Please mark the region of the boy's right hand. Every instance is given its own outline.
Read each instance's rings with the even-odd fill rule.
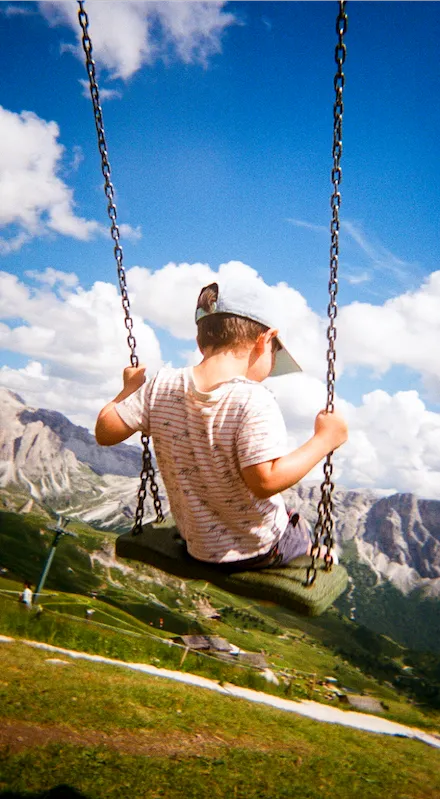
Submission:
[[[319,412],[315,420],[315,435],[326,440],[326,445],[328,441],[328,452],[335,450],[348,440],[348,427],[343,417],[334,411],[330,412],[324,410]]]
[[[143,365],[139,365],[141,366],[135,367],[131,366],[124,369],[123,376],[123,381],[124,389],[128,389],[132,393],[142,386],[145,381],[145,371],[146,367]]]

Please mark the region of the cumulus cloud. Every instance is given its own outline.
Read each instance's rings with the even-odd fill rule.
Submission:
[[[347,483],[421,494],[428,497],[440,498],[440,415],[428,410],[416,391],[397,392],[392,397],[386,391],[378,390],[366,395],[361,406],[346,411],[353,429],[350,441],[341,451],[340,459],[343,465],[343,474]]]
[[[76,274],[72,273],[68,273],[48,267],[42,272],[34,270],[29,270],[25,272],[26,276],[40,283],[53,287],[58,284],[68,287],[73,287],[78,285],[78,278]]]
[[[22,231],[16,235],[13,235],[6,239],[4,237],[0,237],[0,255],[7,255],[19,251],[26,242],[30,240],[31,236],[23,231]]]
[[[341,360],[345,366],[368,366],[379,374],[383,374],[396,365],[407,367],[419,373],[431,391],[436,392],[435,399],[440,400],[440,348],[436,345],[440,338],[440,270],[430,275],[417,290],[405,293],[387,301],[383,305],[355,302],[341,309],[338,318],[339,335],[338,342]]]
[[[46,365],[39,361],[30,360],[23,368],[14,369],[8,366],[0,367],[0,384],[4,387],[21,396],[28,405],[35,408],[42,408],[56,410],[62,413],[74,423],[93,430],[94,421],[103,403],[116,394],[120,389],[120,380],[103,380],[100,397],[98,387],[86,382],[74,381],[69,377],[54,376]]]
[[[108,235],[107,227],[94,220],[86,220],[76,214],[73,191],[60,177],[65,149],[59,141],[59,128],[54,121],[47,122],[31,112],[14,113],[0,106],[0,133],[2,144],[0,151],[0,229],[5,229],[5,235],[0,236],[0,254],[5,255],[16,252],[34,237],[46,234],[50,231],[81,240],[88,240],[96,235]],[[122,222],[119,227],[122,238],[137,242],[142,236],[141,229]],[[75,171],[83,158],[81,148],[74,148],[70,170]]]
[[[207,264],[169,263],[162,268],[154,271],[138,266],[131,268],[127,274],[134,309],[142,316],[148,319],[157,326],[168,331],[172,336],[182,339],[194,339],[195,335],[194,315],[198,294],[203,286],[213,282],[216,278],[216,274]]]
[[[364,487],[381,490],[385,493],[402,492],[412,492],[427,497],[440,499],[440,414],[429,411],[416,391],[400,391],[392,395],[384,390],[376,390],[364,395],[358,407],[337,396],[335,405],[348,422],[350,434],[348,442],[334,454],[334,473],[338,482],[348,488]],[[279,403],[286,421],[292,447],[300,445],[312,435],[315,416],[326,404],[326,391],[324,383],[305,374],[289,377],[277,378],[268,382]],[[317,480],[323,477],[322,465],[318,465],[308,477]]]
[[[34,287],[6,273],[0,276],[3,289],[0,301],[0,347],[25,357],[28,363],[20,368],[4,367],[0,372],[1,383],[17,392],[33,405],[59,409],[75,422],[90,427],[101,405],[119,391],[122,370],[129,360],[119,294],[114,286],[99,281],[86,291],[80,285],[75,274],[49,268],[42,272],[28,272]],[[366,393],[357,406],[337,396],[336,405],[349,422],[350,441],[335,454],[335,475],[340,484],[349,487],[369,487],[387,491],[412,491],[427,497],[440,498],[440,415],[428,409],[417,391],[402,391],[391,394],[381,389]],[[200,358],[193,343],[195,328],[193,317],[196,300],[202,286],[230,273],[250,281],[260,279],[254,269],[244,263],[232,261],[221,265],[217,271],[206,264],[171,263],[155,271],[136,266],[127,272],[139,358],[147,360],[148,370],[153,373],[162,363],[159,341],[160,329],[175,338],[175,350],[186,363],[196,363]],[[300,374],[270,380],[267,385],[274,393],[283,411],[292,448],[311,437],[315,415],[325,406],[326,392],[321,366],[325,359],[325,320],[313,313],[302,296],[284,283],[271,287],[276,294],[281,313],[288,312],[291,322],[289,341],[305,371]],[[440,280],[440,273],[434,273],[412,296],[407,294],[376,308],[375,335],[372,349],[389,367],[409,349],[404,330],[417,339],[412,342],[412,368],[424,374],[427,359],[418,360],[421,343],[436,358],[435,343],[439,339],[435,316]],[[345,358],[350,354],[350,364],[364,363],[364,352],[371,352],[371,335],[364,351],[356,337],[362,314],[358,303],[345,309],[348,315],[344,322]],[[391,351],[390,332],[381,316],[387,319],[391,302],[392,316],[403,315]],[[322,477],[322,465],[309,476],[314,480]],[[17,325],[17,308],[23,322]],[[369,364],[377,367],[370,354]],[[430,319],[433,327],[426,327]]]
[[[104,400],[106,396],[105,384],[112,385],[116,394],[121,381],[122,369],[130,362],[120,298],[114,285],[98,282],[88,290],[83,290],[71,274],[64,275],[56,270],[48,270],[40,275],[32,275],[43,286],[34,289],[7,273],[0,273],[3,288],[0,301],[0,346],[5,350],[27,357],[31,361],[45,364],[45,373],[51,377],[51,384],[61,381],[58,385],[66,385],[66,395],[76,392],[76,385],[87,386],[95,404],[98,397]],[[154,372],[162,363],[159,343],[151,327],[133,313],[134,328],[139,354],[148,353],[148,367]],[[22,322],[16,325],[17,308]],[[64,412],[63,403],[58,409]],[[27,371],[22,380],[30,375]]]
[[[93,42],[94,58],[99,65],[109,71],[111,77],[127,79],[144,65],[151,63],[158,58],[168,58],[172,52],[185,63],[198,62],[205,64],[211,55],[221,50],[221,40],[224,30],[236,21],[232,14],[224,11],[225,0],[184,1],[172,2],[138,0],[110,1],[105,3],[89,0],[87,7],[90,23],[90,32]],[[75,3],[58,2],[38,2],[39,9],[51,25],[67,24],[74,30],[80,42],[80,34]],[[82,47],[79,43],[77,51],[82,59]]]
[[[59,176],[64,149],[58,140],[59,128],[54,121],[47,122],[31,112],[14,113],[0,106],[0,132],[2,143],[0,151],[0,228],[13,227],[14,231],[10,237],[0,239],[0,251],[4,253],[16,251],[29,239],[50,230],[79,239],[87,240],[100,229],[96,221],[83,219],[75,214],[75,205],[72,191]]]

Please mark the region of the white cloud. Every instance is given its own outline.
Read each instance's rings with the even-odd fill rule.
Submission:
[[[100,85],[99,90],[100,99],[101,101],[117,99],[122,99],[122,93],[118,90],[105,88]],[[86,99],[90,100],[90,86],[89,81],[85,79],[81,79],[79,82],[83,89],[82,94]]]
[[[0,151],[0,228],[14,227],[11,237],[0,239],[0,250],[3,254],[17,250],[33,236],[41,235],[50,230],[79,239],[85,240],[98,231],[99,227],[97,221],[89,221],[75,215],[73,192],[61,179],[59,175],[64,149],[58,140],[59,130],[56,123],[43,120],[31,112],[25,111],[19,114],[0,107],[0,133],[2,144]]]
[[[137,266],[127,271],[127,282],[130,288],[133,309],[144,318],[161,328],[165,329],[177,338],[186,339],[195,339],[195,327],[194,316],[197,298],[202,287],[214,281],[216,274],[207,264],[198,263],[192,264],[184,263],[180,264],[170,263],[163,267],[153,272],[145,268]]]
[[[343,278],[351,285],[359,285],[363,283],[369,282],[371,279],[371,275],[368,271],[359,272],[343,275]]]
[[[5,8],[3,12],[6,17],[19,16],[31,16],[35,12],[27,7],[25,7],[21,4],[14,3],[13,5],[9,5]]]
[[[20,233],[7,239],[0,237],[0,254],[7,255],[11,253],[16,252],[20,250],[24,244],[30,240],[31,236],[22,231]]]
[[[221,50],[221,38],[225,29],[235,22],[234,15],[224,11],[225,2],[221,0],[162,2],[149,2],[141,0],[126,0],[122,2],[88,0],[87,6],[94,57],[98,64],[108,70],[113,78],[127,79],[144,65],[151,63],[158,58],[167,58],[173,52],[184,62],[200,62],[205,64],[211,55]],[[37,6],[51,25],[67,24],[74,30],[79,41],[80,37],[76,3],[56,2],[40,2]],[[82,48],[80,44],[77,51],[82,59]]]
[[[25,272],[25,275],[38,282],[53,287],[57,284],[60,284],[71,288],[78,285],[78,278],[76,274],[63,272],[49,267],[43,272],[39,272],[34,270],[29,270]]]
[[[48,270],[42,275],[44,288],[33,290],[8,273],[0,273],[3,290],[0,299],[0,320],[16,319],[18,311],[23,323],[16,325],[0,324],[0,345],[3,349],[26,356],[32,360],[46,363],[51,380],[61,378],[70,384],[70,392],[75,391],[75,384],[88,384],[96,397],[103,397],[102,381],[111,381],[116,389],[120,382],[123,368],[129,363],[129,350],[126,342],[127,332],[124,327],[121,303],[115,286],[99,282],[86,291],[76,284],[71,274],[64,275],[56,270]],[[133,313],[134,329],[138,354],[142,359],[147,353],[149,370],[156,370],[161,364],[160,348],[154,331]],[[61,292],[56,293],[56,284],[61,286]]]
[[[440,370],[440,349],[438,345],[440,338],[440,270],[431,274],[417,290],[406,293],[387,301],[383,305],[355,302],[340,309],[338,317],[338,347],[341,365],[368,366],[378,373],[383,374],[395,365],[407,367],[419,373],[432,390],[437,390],[437,400],[440,400],[439,382]]]
[[[79,145],[74,145],[72,153],[72,159],[69,167],[71,171],[76,172],[84,159],[84,155],[82,149]]]
[[[0,107],[0,135],[2,142],[0,153],[0,227],[9,232],[9,236],[0,236],[0,254],[5,255],[17,251],[34,237],[44,235],[51,231],[80,240],[87,240],[96,235],[108,236],[108,227],[93,220],[88,220],[76,215],[73,192],[60,177],[65,150],[59,141],[59,129],[55,121],[47,122],[28,110],[18,114]],[[121,237],[137,242],[142,236],[141,226],[134,227],[122,222],[119,226]],[[70,170],[77,170],[83,156],[80,148],[74,147]]]
[[[401,283],[407,280],[409,273],[413,273],[416,265],[412,264],[397,256],[391,252],[379,242],[374,239],[371,235],[367,236],[359,224],[345,219],[341,224],[342,229],[357,244],[360,249],[369,259],[371,267],[382,274],[387,274]]]
[[[368,269],[356,269],[349,274],[345,269],[340,277],[353,285],[369,282],[373,276],[382,277],[386,276],[387,282],[393,281],[401,289],[402,285],[408,284],[408,280],[416,274],[422,276],[418,264],[408,262],[397,256],[385,247],[375,236],[365,233],[360,223],[344,219],[341,223],[341,234],[345,234],[347,243],[354,242],[357,250],[363,260],[367,259]],[[330,220],[328,226],[294,218],[288,218],[284,220],[297,227],[306,229],[319,234],[325,234],[330,238]]]
[[[334,471],[337,481],[348,488],[365,487],[379,489],[385,492],[412,492],[427,497],[440,499],[440,415],[428,410],[416,391],[401,391],[392,395],[380,389],[363,396],[361,405],[356,406],[336,397],[336,408],[346,418],[349,428],[349,441],[334,454]],[[293,448],[299,445],[312,436],[315,416],[325,406],[326,398],[325,384],[304,374],[270,380],[270,386],[282,409]],[[309,475],[309,479],[321,479],[323,475],[321,464]]]
[[[327,234],[329,235],[330,225],[327,228],[326,226],[306,221],[293,218],[287,218],[286,221],[295,226],[311,230],[315,232]]]
[[[403,492],[413,492],[429,497],[440,499],[440,415],[427,410],[416,391],[401,391],[392,396],[384,391],[378,390],[366,395],[361,406],[347,412],[353,428],[349,443],[341,450],[340,458],[343,468],[342,480],[351,485],[364,485]]]
[[[103,381],[101,397],[96,387],[87,382],[74,381],[70,378],[56,377],[52,375],[45,365],[38,361],[29,361],[22,369],[16,369],[6,366],[0,367],[0,385],[20,395],[29,406],[36,408],[42,408],[60,411],[74,423],[92,429],[97,415],[104,402],[116,394],[120,389],[121,379]]]
[[[120,233],[122,239],[127,239],[133,241],[139,241],[142,237],[142,231],[140,225],[134,228],[128,224],[122,223],[118,225]]]

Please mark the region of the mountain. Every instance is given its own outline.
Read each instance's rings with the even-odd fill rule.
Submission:
[[[136,501],[141,463],[140,447],[122,444],[111,448],[100,447],[86,429],[76,426],[58,412],[28,407],[19,396],[5,389],[0,389],[0,482],[6,502],[13,509],[29,510],[29,497],[35,503],[105,529],[121,530],[130,528]],[[405,595],[419,589],[422,596],[440,597],[440,501],[422,499],[411,494],[397,494],[382,498],[370,490],[350,490],[339,488],[334,493],[333,502],[336,538],[340,549],[352,553],[352,558],[365,566],[374,585],[388,580]],[[314,524],[320,495],[319,485],[307,482],[286,492],[286,502]],[[154,517],[151,499],[147,497],[146,518]],[[159,476],[160,493],[167,505],[166,496]]]
[[[18,395],[0,387],[0,485],[6,492],[5,497],[6,505],[18,509],[24,495],[30,497],[34,503],[102,527],[116,530],[129,529],[136,505],[141,459],[140,447],[122,444],[110,448],[100,447],[86,429],[75,425],[58,412],[28,407]],[[153,517],[152,503],[148,497],[145,506],[145,518]],[[33,505],[26,501],[27,511]]]
[[[359,560],[368,566],[379,582],[385,578],[406,594],[417,588],[422,589],[425,595],[440,596],[440,501],[422,499],[412,494],[396,494],[380,498],[372,490],[356,490],[336,489],[333,496],[333,511],[336,541],[344,549],[349,544],[355,548]],[[286,501],[314,524],[316,520],[316,510],[320,497],[320,486],[304,483],[286,493]]]

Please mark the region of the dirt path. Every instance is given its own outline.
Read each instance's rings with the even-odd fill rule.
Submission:
[[[44,725],[8,719],[0,719],[0,749],[6,749],[11,753],[19,752],[25,749],[44,746],[56,742],[88,747],[105,747],[126,754],[154,756],[170,756],[179,754],[194,755],[212,754],[216,749],[229,744],[216,736],[209,737],[180,733],[168,733],[159,737],[156,732],[148,730],[139,730],[135,732],[117,729],[108,733],[91,730],[76,730],[64,725]]]
[[[115,729],[108,732],[89,730],[75,730],[66,725],[42,725],[34,723],[0,718],[0,750],[13,754],[31,748],[45,746],[52,743],[63,743],[86,747],[104,747],[124,754],[169,757],[180,755],[188,757],[212,756],[220,750],[233,745],[242,749],[264,752],[270,751],[272,745],[257,741],[249,736],[234,737],[233,742],[212,734],[205,735],[177,732],[157,733],[157,731],[139,729],[134,732],[122,729]],[[304,742],[294,746],[296,754],[304,754],[308,748]],[[284,747],[286,751],[292,753],[292,745]],[[283,750],[278,741],[276,747],[278,752]]]

